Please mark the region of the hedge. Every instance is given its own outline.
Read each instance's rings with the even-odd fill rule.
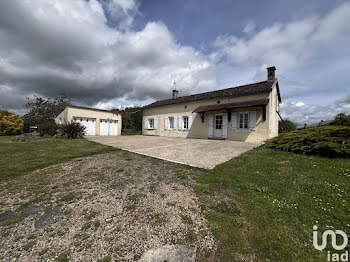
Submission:
[[[277,137],[271,139],[266,142],[266,147],[301,154],[312,155],[316,155],[328,157],[350,157],[350,127],[342,126],[323,126],[321,127],[309,128],[290,132],[281,134]]]

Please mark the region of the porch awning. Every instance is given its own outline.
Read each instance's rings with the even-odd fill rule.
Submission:
[[[261,99],[257,100],[253,100],[241,102],[227,103],[223,104],[219,104],[202,106],[197,107],[193,112],[194,113],[204,113],[204,112],[220,110],[225,109],[242,108],[260,106],[265,106],[268,104],[269,100],[270,99]]]

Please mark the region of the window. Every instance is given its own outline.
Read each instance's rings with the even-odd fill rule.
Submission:
[[[249,118],[249,114],[247,113],[240,113],[239,116],[239,128],[242,129],[246,129],[248,128]]]
[[[169,117],[169,127],[170,129],[174,129],[175,127],[174,121],[174,117]]]
[[[189,129],[189,117],[188,116],[184,116],[183,119],[183,129]]]
[[[215,118],[215,127],[218,131],[218,129],[222,129],[223,120],[223,116],[221,115],[216,115]]]
[[[149,129],[154,129],[154,119],[148,119],[149,127]]]

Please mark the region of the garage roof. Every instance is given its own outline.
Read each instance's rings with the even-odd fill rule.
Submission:
[[[242,108],[249,107],[260,106],[264,106],[268,104],[269,100],[270,99],[258,99],[260,100],[255,100],[240,102],[229,103],[221,104],[210,105],[202,106],[197,107],[193,112],[196,113],[201,113],[210,111],[214,111],[224,109]]]
[[[73,108],[88,110],[98,111],[102,112],[106,112],[116,114],[121,114],[118,112],[107,110],[92,108],[80,106],[70,105],[68,105],[68,107]]]

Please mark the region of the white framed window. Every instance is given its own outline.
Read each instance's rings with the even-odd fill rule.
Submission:
[[[239,113],[239,128],[242,129],[248,129],[249,123],[249,113],[247,112],[242,112],[244,113]]]
[[[185,130],[189,129],[189,117],[187,116],[183,116],[182,121],[183,119],[183,129],[187,129]]]
[[[174,117],[169,117],[169,129],[175,129],[175,122]]]
[[[148,119],[148,129],[154,129],[154,120],[155,119],[152,118]]]
[[[223,115],[215,115],[215,129],[217,130],[221,130],[223,126]]]

